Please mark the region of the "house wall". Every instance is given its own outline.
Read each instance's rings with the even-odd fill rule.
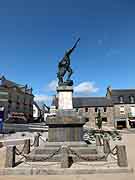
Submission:
[[[78,111],[78,113],[82,114],[90,120],[86,123],[86,127],[87,126],[91,128],[95,128],[96,126],[96,122],[97,112],[95,112],[95,108],[98,108],[96,107],[88,107],[88,112],[86,112],[86,108],[73,108]],[[99,110],[100,108],[101,116],[102,118],[106,117],[107,118],[107,122],[103,122],[104,124],[113,125],[113,107],[106,107],[106,112],[104,112],[104,107],[98,107]]]
[[[118,104],[116,105],[115,103],[114,108],[114,115],[115,127],[117,125],[117,121],[122,119],[126,119],[125,120],[127,124],[127,128],[129,126],[128,122],[129,116],[130,111],[131,113],[131,107],[135,107],[135,104]],[[121,107],[124,107],[124,113],[121,113],[120,110]]]
[[[8,114],[12,112],[20,112],[25,113],[29,118],[31,117],[32,119],[33,115],[33,95],[30,95],[25,93],[21,91],[16,88],[8,88],[0,87],[0,105],[5,107],[5,119],[9,118],[8,117]],[[7,93],[4,97],[3,92],[6,92]],[[24,102],[25,99],[25,104]]]

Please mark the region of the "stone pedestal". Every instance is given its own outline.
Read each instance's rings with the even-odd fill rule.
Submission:
[[[57,87],[58,99],[58,111],[57,111],[55,116],[51,116],[47,117],[46,123],[48,126],[48,141],[51,142],[62,142],[83,141],[83,126],[86,122],[86,119],[73,110],[72,96],[73,92],[73,87],[71,86],[62,85],[62,86]]]
[[[71,109],[69,110],[73,109],[72,97],[73,91],[73,87],[71,86],[59,86],[58,88],[57,86],[58,100],[58,109],[61,110],[67,110]]]
[[[50,142],[54,142],[77,141],[83,141],[83,125],[84,125],[86,121],[84,117],[78,115],[73,111],[62,111],[64,112],[58,111],[56,115],[57,116],[48,117],[46,123],[47,124],[49,128],[48,129],[48,141]]]

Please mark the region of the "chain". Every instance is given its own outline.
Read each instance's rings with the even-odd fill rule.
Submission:
[[[21,151],[19,149],[18,150],[16,146],[17,153],[16,151],[16,155],[21,155],[24,151],[26,144],[25,142],[24,145]]]
[[[107,159],[109,155],[114,159],[117,160],[114,156],[118,155],[117,154],[117,150],[116,145],[112,150],[110,148],[109,151],[106,155],[106,159]],[[113,151],[115,151],[116,149],[116,152]]]
[[[117,160],[117,157],[113,156],[115,155],[110,154],[111,158],[114,158],[112,159]]]
[[[34,137],[34,141],[31,145],[30,143],[30,147],[33,147],[35,145],[36,139]]]
[[[43,136],[39,136],[40,139],[45,143],[47,142],[41,137]]]
[[[114,156],[117,155],[117,149],[116,146],[110,151],[112,155],[114,155]],[[116,151],[115,150],[116,150]],[[115,151],[115,152],[114,152]]]
[[[16,155],[20,155],[24,157],[25,158],[27,158],[27,155],[23,154],[23,150],[21,153],[17,147],[15,149],[15,153]]]
[[[74,155],[75,155],[80,159],[87,161],[95,161],[95,159],[93,160],[88,157],[82,157],[79,153],[75,151],[70,148],[69,147],[69,151]],[[105,158],[107,156],[103,155],[102,157],[97,157],[96,161],[97,160],[101,160]]]
[[[114,152],[116,149],[116,145],[112,150],[110,149],[109,153],[105,155],[104,155],[101,157],[97,157],[96,161],[97,160],[100,160],[105,159],[106,160],[109,155],[113,155],[114,156],[117,154],[117,150],[116,152]],[[76,156],[80,159],[82,159],[86,161],[91,161],[93,160],[88,157],[82,157],[79,153],[75,151],[70,148],[67,149],[72,153],[72,154]],[[115,159],[116,161],[116,158],[114,157]],[[94,159],[93,161],[95,161]],[[112,157],[113,156],[111,156],[111,157]]]
[[[61,146],[60,148],[51,154],[47,157],[42,158],[42,161],[45,161],[52,158],[54,156],[59,153],[60,150],[61,152]]]

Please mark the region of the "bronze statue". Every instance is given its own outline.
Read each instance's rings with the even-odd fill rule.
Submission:
[[[61,85],[71,85],[69,86],[73,85],[73,82],[70,78],[73,73],[73,71],[71,67],[70,66],[70,56],[73,51],[76,47],[79,41],[80,41],[80,37],[76,42],[72,48],[67,51],[66,52],[62,60],[59,62],[58,67],[58,71],[57,75],[58,79],[58,84]],[[63,79],[66,73],[67,71],[68,73],[67,78],[65,82],[64,81]]]

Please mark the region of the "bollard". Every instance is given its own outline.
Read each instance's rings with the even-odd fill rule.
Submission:
[[[69,161],[68,150],[68,146],[62,146],[61,149],[61,168],[69,168]]]
[[[127,167],[128,165],[127,159],[126,146],[124,145],[118,145],[116,146],[117,150],[117,162],[118,166],[123,167]]]
[[[34,147],[38,147],[39,145],[39,136],[41,135],[37,134],[34,136]]]
[[[24,139],[24,154],[29,154],[30,152],[30,139],[26,139],[25,141]]]
[[[103,138],[103,147],[104,153],[108,153],[106,154],[110,153],[110,147],[109,140],[107,138]]]
[[[16,146],[8,146],[6,149],[6,154],[5,167],[6,168],[14,167],[15,165],[15,152]]]

